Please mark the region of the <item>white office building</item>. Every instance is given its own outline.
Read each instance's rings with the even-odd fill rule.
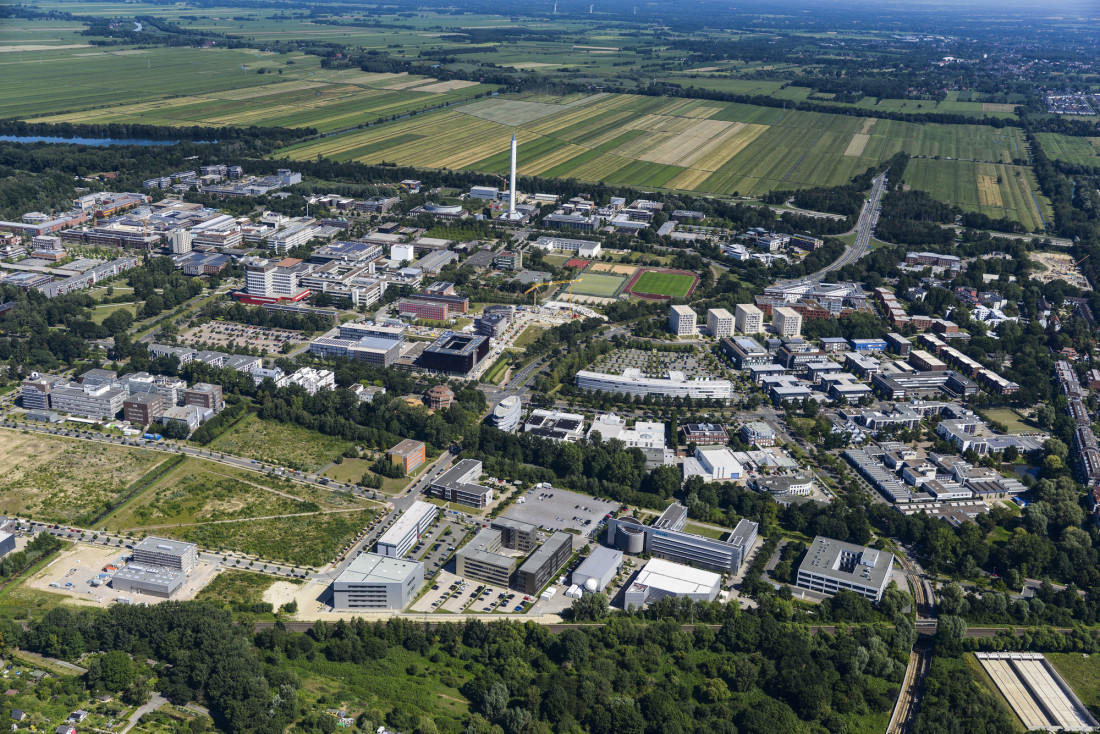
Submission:
[[[651,421],[637,421],[633,427],[627,427],[625,419],[612,413],[596,416],[587,434],[589,440],[593,439],[595,433],[599,433],[602,441],[606,442],[613,439],[621,440],[628,448],[656,449],[666,447],[665,432],[665,424]]]
[[[395,610],[403,609],[414,598],[424,579],[424,568],[422,563],[394,558],[376,554],[366,553],[355,558],[349,565],[333,582],[333,609],[338,610],[360,610],[364,609]]]
[[[734,316],[729,313],[726,309],[718,308],[720,309],[709,309],[707,313],[707,328],[711,336],[717,338],[733,336],[735,321]]]
[[[722,379],[687,379],[683,371],[670,371],[668,378],[655,378],[643,377],[639,368],[627,368],[619,375],[582,370],[576,374],[576,387],[588,390],[635,395],[675,396],[690,397],[694,399],[715,399],[727,401],[733,397],[733,383]]]
[[[90,384],[82,385],[70,384],[66,386],[55,386],[50,394],[50,408],[55,411],[95,419],[111,419],[122,410],[124,401],[128,394],[127,388],[117,387],[112,383],[94,385]]]
[[[773,311],[773,325],[777,334],[781,337],[798,338],[801,336],[802,315],[790,307],[776,307]]]
[[[686,305],[674,305],[670,307],[669,323],[669,327],[672,332],[678,336],[695,335],[697,326],[696,328],[697,315],[695,311]]]
[[[683,468],[685,480],[691,476],[696,475],[702,476],[705,481],[738,481],[742,478],[744,471],[740,462],[735,458],[732,450],[725,446],[702,446],[696,448],[695,457],[690,457],[684,461]]]
[[[872,548],[856,545],[820,536],[816,536],[798,570],[796,586],[831,595],[843,589],[857,593],[873,601],[879,601],[890,580],[894,554]]]
[[[762,311],[753,304],[738,304],[735,308],[735,330],[739,333],[747,335],[753,335],[764,331],[764,315]]]
[[[186,254],[192,252],[191,235],[190,231],[180,228],[172,230],[169,235],[170,250],[173,255],[180,254]]]
[[[377,541],[376,552],[381,555],[390,557],[403,558],[427,530],[438,515],[438,507],[432,503],[416,500],[390,527]]]

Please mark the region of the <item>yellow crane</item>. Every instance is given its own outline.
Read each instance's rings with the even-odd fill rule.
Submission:
[[[572,311],[572,284],[580,281],[582,279],[574,279],[570,280],[565,280],[537,283],[523,293],[525,294],[534,292],[533,299],[533,306],[537,307],[537,289],[544,286],[549,286],[563,284],[569,284],[570,301],[571,309]]]

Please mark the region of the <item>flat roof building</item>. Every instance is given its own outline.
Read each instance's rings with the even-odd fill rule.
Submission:
[[[403,513],[396,520],[377,541],[376,552],[381,555],[398,558],[404,557],[426,531],[438,515],[438,507],[433,504],[417,500]]]
[[[499,553],[502,546],[502,533],[498,530],[487,528],[482,530],[455,554],[457,575],[503,587],[510,587],[516,564],[516,558]]]
[[[643,376],[639,367],[625,368],[621,375],[582,370],[576,373],[576,384],[578,388],[615,394],[634,395],[648,395],[678,397],[690,397],[694,399],[711,399],[727,401],[733,397],[733,383],[723,379],[713,379],[687,378],[684,372],[675,370],[670,371],[667,378],[652,378]]]
[[[707,321],[708,331],[712,337],[720,338],[733,336],[735,317],[722,307],[717,309],[708,309],[707,316]]]
[[[687,305],[674,305],[670,307],[669,323],[669,327],[672,332],[679,336],[694,335],[696,332],[697,313]]]
[[[841,588],[859,594],[873,601],[879,601],[890,580],[894,554],[872,548],[855,545],[821,536],[816,536],[798,570],[796,586],[834,596]]]
[[[696,535],[671,527],[645,526],[632,517],[611,518],[608,524],[607,543],[625,553],[636,555],[647,553],[657,557],[723,572],[736,573],[756,538],[759,524],[745,520],[741,522],[727,540],[723,541]]]
[[[764,316],[763,311],[753,304],[737,304],[735,308],[735,328],[736,332],[744,335],[753,335],[764,331]]]
[[[165,407],[163,397],[157,393],[138,393],[127,397],[124,401],[124,418],[132,424],[139,426],[147,426],[153,422],[154,416],[160,414]]]
[[[656,558],[648,561],[626,590],[624,596],[624,604],[627,608],[631,607],[640,608],[650,602],[669,596],[684,597],[697,601],[715,601],[721,588],[721,575]]]
[[[802,316],[792,308],[788,307],[778,307],[773,310],[773,325],[777,334],[782,337],[792,337],[796,338],[801,336]]]
[[[572,554],[572,534],[558,531],[551,535],[519,568],[516,575],[517,587],[526,594],[532,596],[537,595],[559,569],[568,561]]]
[[[445,332],[441,337],[424,349],[420,359],[420,366],[428,370],[450,374],[465,375],[474,369],[489,352],[489,338],[481,335],[473,335]]]
[[[482,462],[474,459],[463,459],[432,481],[427,488],[430,495],[439,499],[456,502],[478,508],[485,508],[494,496],[491,488],[476,483],[482,472]]]
[[[559,442],[565,441],[574,442],[580,439],[584,434],[584,417],[579,414],[568,413],[554,410],[534,409],[524,424],[524,432]]]
[[[571,582],[589,593],[604,591],[621,569],[623,564],[623,553],[619,550],[602,546],[598,546],[572,573]]]
[[[411,439],[405,439],[390,449],[387,453],[388,460],[393,464],[401,467],[405,473],[409,474],[425,461],[425,443]]]
[[[333,582],[333,608],[338,610],[373,609],[400,610],[409,604],[424,581],[424,567],[422,563],[371,553],[364,553],[355,558]]]
[[[503,547],[525,553],[531,553],[537,546],[537,527],[532,524],[508,518],[500,517],[491,520],[490,527],[501,532],[502,536],[501,540]]]
[[[190,572],[197,563],[197,544],[187,542],[151,536],[144,539],[134,547],[132,555],[135,562],[146,565],[156,565],[179,570],[185,573]]]
[[[111,588],[121,592],[133,593],[162,598],[170,598],[183,585],[186,575],[183,571],[158,565],[147,565],[135,561],[128,564],[123,568],[115,572],[111,578]]]
[[[682,426],[681,431],[684,444],[694,443],[698,445],[724,445],[729,443],[729,437],[724,425],[713,423],[690,423]]]

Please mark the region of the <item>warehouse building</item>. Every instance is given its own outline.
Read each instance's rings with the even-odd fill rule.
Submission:
[[[390,557],[400,558],[404,557],[431,525],[438,513],[438,507],[430,503],[417,500],[403,513],[377,541],[376,550],[377,554]]]
[[[371,553],[364,553],[355,558],[333,582],[333,610],[379,609],[384,610],[400,610],[409,604],[424,581],[424,567],[422,563]]]
[[[640,608],[650,602],[669,596],[684,597],[697,601],[715,601],[721,589],[721,576],[718,574],[674,563],[658,558],[649,560],[624,593],[624,604],[626,608]]]
[[[820,536],[816,536],[798,570],[796,586],[834,596],[841,588],[854,592],[874,601],[879,601],[890,580],[894,554],[872,548],[856,545]]]
[[[515,568],[516,558],[499,553],[502,547],[502,533],[498,530],[487,528],[481,530],[475,537],[455,554],[457,575],[503,587],[510,586]]]
[[[183,585],[186,575],[183,571],[156,565],[146,565],[135,562],[131,562],[121,569],[115,572],[111,579],[111,587],[118,591],[145,595],[163,598],[169,598]]]
[[[603,591],[621,570],[623,563],[623,554],[621,550],[599,546],[573,571],[571,579],[572,583],[587,592],[592,593]]]
[[[572,554],[572,534],[558,531],[551,535],[519,568],[516,578],[518,588],[528,595],[533,596],[537,595],[559,569],[568,561]]]

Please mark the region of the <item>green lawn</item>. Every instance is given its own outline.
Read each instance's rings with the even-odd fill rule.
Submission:
[[[322,475],[341,482],[356,484],[366,473],[370,473],[370,469],[373,462],[365,459],[351,458],[345,458],[342,463],[330,465],[323,473]]]
[[[1011,434],[1027,433],[1034,432],[1040,429],[1030,423],[1014,410],[1010,408],[992,408],[984,411],[988,418],[994,421],[1004,424],[1007,428],[1007,432]]]
[[[209,445],[211,449],[254,459],[263,462],[311,472],[319,470],[337,457],[350,445],[347,441],[294,425],[271,421],[264,421],[251,414]]]
[[[542,327],[532,325],[527,327],[516,339],[512,345],[516,347],[525,347],[529,346],[537,340],[546,330]]]
[[[591,272],[585,272],[579,275],[580,282],[572,284],[572,293],[580,295],[588,295],[602,297],[613,297],[618,293],[625,281],[625,277]]]
[[[100,325],[109,316],[116,312],[124,310],[129,312],[133,316],[137,316],[137,306],[134,304],[112,304],[94,308],[91,312],[91,320]]]
[[[1047,658],[1094,716],[1100,717],[1100,655],[1085,656],[1079,653],[1046,653]]]
[[[668,273],[653,271],[644,271],[630,289],[632,293],[638,293],[667,296],[678,298],[687,296],[695,281],[692,276],[673,273]]]

